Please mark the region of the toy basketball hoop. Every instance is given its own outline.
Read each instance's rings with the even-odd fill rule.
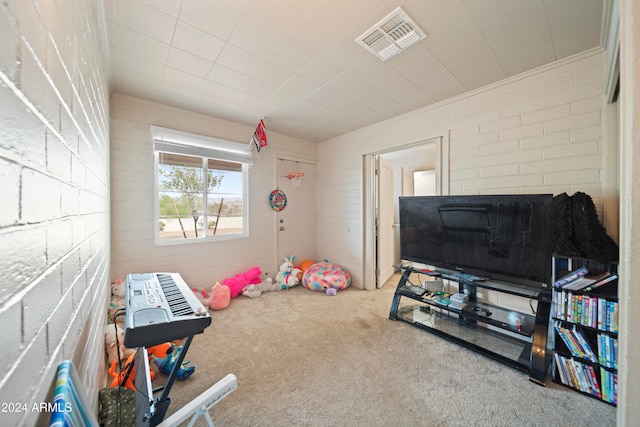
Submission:
[[[304,173],[300,172],[292,172],[287,175],[287,178],[291,180],[292,186],[295,188],[299,188],[301,184]]]

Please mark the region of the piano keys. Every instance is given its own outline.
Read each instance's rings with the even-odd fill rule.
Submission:
[[[125,290],[125,320],[124,345],[129,348],[142,347],[147,347],[201,333],[211,324],[211,318],[206,307],[196,298],[191,289],[182,278],[179,273],[143,273],[141,274],[129,274],[126,279]]]

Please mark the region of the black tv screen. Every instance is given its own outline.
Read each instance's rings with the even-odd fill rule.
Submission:
[[[551,194],[530,195],[489,195],[400,197],[399,208],[401,259],[421,263],[440,268],[479,276],[483,278],[510,281],[537,288],[546,287],[551,279],[551,254],[548,228]]]

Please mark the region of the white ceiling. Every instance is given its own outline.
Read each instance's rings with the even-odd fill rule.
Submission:
[[[314,141],[321,141],[440,101],[600,45],[600,32],[604,0],[198,0],[103,0],[105,4],[112,70],[112,90],[252,126],[264,116],[267,130]],[[428,34],[427,39],[383,63],[355,42],[355,38],[399,6]]]

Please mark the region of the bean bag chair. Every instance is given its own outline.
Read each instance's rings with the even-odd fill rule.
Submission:
[[[302,280],[302,285],[306,288],[312,290],[325,292],[328,289],[333,289],[340,290],[345,289],[351,285],[351,279],[349,273],[342,267],[336,264],[325,262],[321,262],[312,265],[305,270]]]

